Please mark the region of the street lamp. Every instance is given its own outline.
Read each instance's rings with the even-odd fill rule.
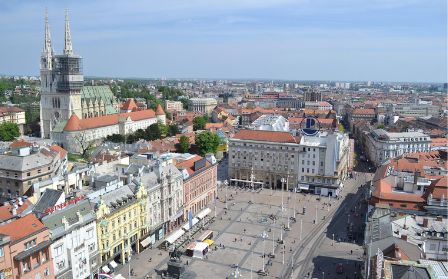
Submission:
[[[265,258],[264,260],[265,256],[265,240],[268,236],[267,232],[265,231],[263,231],[260,236],[263,238],[263,247],[262,264],[262,270],[264,274],[265,271]]]
[[[236,268],[232,273],[233,278],[237,278],[242,277],[242,275],[240,271],[238,266],[236,266]]]
[[[225,192],[225,206],[226,210],[228,209],[227,198],[227,189],[228,183],[227,178],[224,182]]]
[[[334,232],[332,235],[333,240],[332,238],[332,246],[334,246]]]

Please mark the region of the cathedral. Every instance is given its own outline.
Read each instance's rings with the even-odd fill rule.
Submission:
[[[99,142],[107,136],[115,133],[125,135],[133,132],[138,129],[144,129],[151,124],[159,122],[166,123],[164,110],[159,106],[155,112],[149,109],[141,110],[133,102],[128,102],[125,111],[120,105],[108,86],[84,86],[84,78],[82,68],[82,58],[74,54],[73,49],[68,15],[66,11],[65,20],[64,49],[62,54],[56,55],[53,51],[47,12],[45,16],[45,25],[44,46],[41,57],[40,69],[41,83],[40,117],[41,121],[41,137],[50,138],[71,152],[80,152],[85,142],[80,141]]]

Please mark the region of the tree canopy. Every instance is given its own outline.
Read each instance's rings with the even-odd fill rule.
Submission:
[[[212,153],[215,154],[220,143],[220,140],[217,134],[208,131],[204,131],[197,136],[195,141],[196,145],[199,149],[201,155],[204,155],[208,153]]]
[[[190,144],[188,136],[182,135],[179,140],[179,146],[180,152],[184,153],[188,152],[190,148]]]
[[[1,124],[0,125],[0,140],[5,141],[10,141],[20,136],[20,131],[18,125],[14,123],[9,122],[5,122]]]
[[[202,130],[204,129],[206,124],[208,120],[208,116],[206,115],[202,116],[198,116],[193,119],[193,130]]]

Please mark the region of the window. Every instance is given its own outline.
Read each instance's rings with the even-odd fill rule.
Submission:
[[[323,166],[323,162],[320,162],[320,166]]]
[[[89,244],[88,248],[89,250],[89,252],[91,252],[95,250],[95,243],[91,243],[93,244]]]
[[[50,274],[49,270],[47,267],[44,271],[44,276],[48,277]]]
[[[4,255],[4,251],[3,247],[0,247],[0,257],[3,257]]]
[[[25,243],[25,250],[27,250],[35,246],[36,246],[36,239],[34,239],[30,241]]]
[[[29,171],[27,174],[28,178],[31,174]]]
[[[38,173],[40,174],[41,173],[41,169],[38,169]]]
[[[56,257],[62,254],[63,250],[63,245],[61,245],[56,247],[55,246],[54,253],[55,251],[55,255]]]
[[[35,279],[41,279],[41,277],[40,273],[38,273],[35,275]]]
[[[29,271],[29,267],[28,262],[23,262],[22,265],[23,267],[22,268],[24,272],[28,272]]]
[[[94,235],[93,228],[92,228],[87,231],[87,235],[89,239],[93,239]]]

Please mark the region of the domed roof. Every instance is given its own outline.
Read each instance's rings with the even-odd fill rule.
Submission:
[[[80,122],[80,120],[76,114],[72,114],[72,115],[66,124],[64,128],[65,131],[76,131],[81,129]]]
[[[159,104],[156,109],[156,115],[165,115],[165,113],[161,105]]]

